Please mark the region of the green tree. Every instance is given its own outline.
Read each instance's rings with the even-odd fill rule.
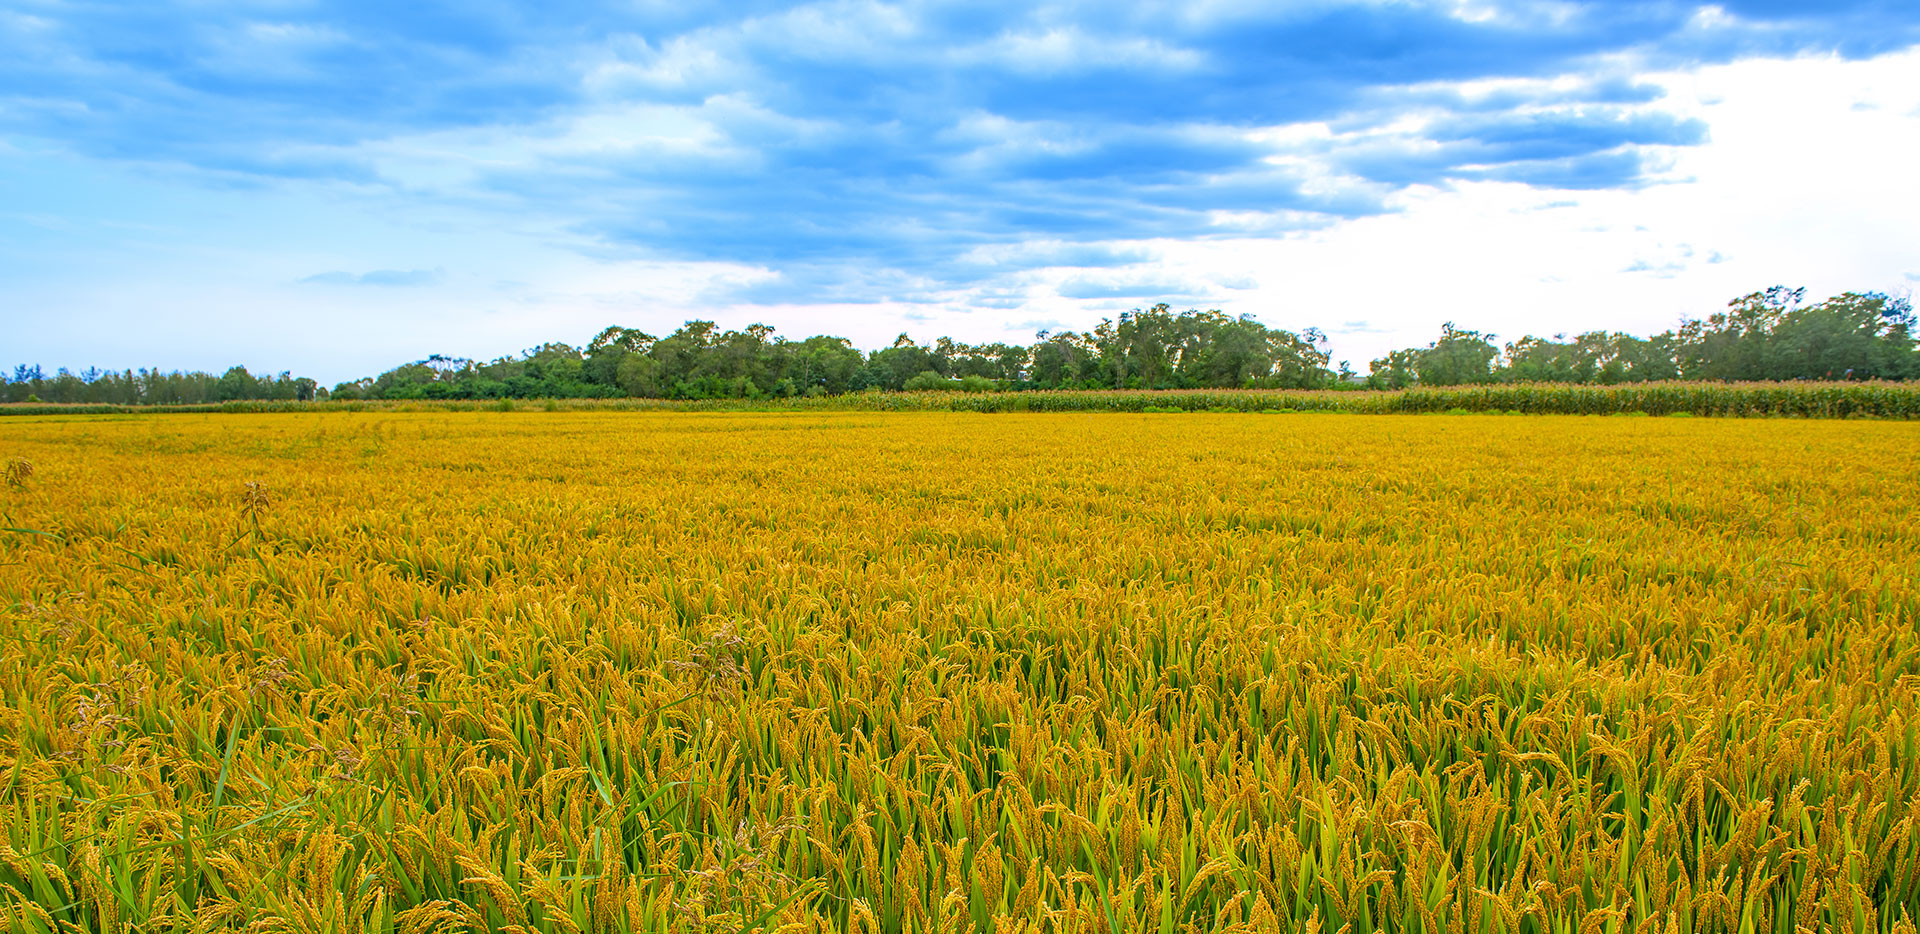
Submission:
[[[1390,351],[1385,357],[1372,360],[1369,365],[1369,375],[1366,382],[1368,388],[1380,390],[1399,390],[1412,385],[1418,378],[1416,367],[1421,351],[1412,349]]]
[[[1038,333],[1030,354],[1029,382],[1037,388],[1052,389],[1080,386],[1085,380],[1097,378],[1102,369],[1099,359],[1099,351],[1091,335],[1080,334],[1070,331],[1055,333],[1043,330]]]
[[[954,390],[961,388],[960,381],[950,379],[931,369],[927,369],[904,381],[902,388],[907,391]]]
[[[943,376],[936,364],[936,358],[931,349],[917,344],[906,334],[902,332],[890,347],[875,351],[869,358],[870,384],[889,390],[903,389],[908,381],[925,372],[934,372],[936,376]]]
[[[785,345],[787,356],[784,369],[785,376],[794,380],[804,394],[815,392],[836,395],[853,390],[856,376],[865,362],[862,354],[844,337],[815,336],[802,341]]]
[[[220,377],[216,390],[216,398],[221,401],[244,400],[259,398],[259,381],[249,373],[245,366],[236,366],[229,369]],[[64,368],[60,373],[65,374]]]
[[[1447,322],[1439,339],[1420,352],[1414,362],[1414,367],[1421,385],[1434,386],[1462,385],[1489,382],[1493,379],[1492,365],[1499,354],[1490,334],[1456,328],[1452,322]]]

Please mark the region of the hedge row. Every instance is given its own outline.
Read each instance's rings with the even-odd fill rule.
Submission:
[[[970,393],[943,391],[849,394],[844,396],[769,400],[566,399],[556,400],[330,402],[254,401],[184,406],[154,406],[19,404],[0,405],[0,415],[58,415],[352,411],[595,410],[640,411],[874,411],[1066,412],[1323,411],[1369,414],[1445,412],[1602,415],[1639,413],[1656,416],[1849,418],[1920,419],[1920,383],[1686,383],[1676,382],[1608,386],[1536,384],[1418,388],[1395,392],[1261,390],[1057,391]]]

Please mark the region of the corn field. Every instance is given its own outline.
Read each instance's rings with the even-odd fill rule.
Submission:
[[[668,411],[1073,412],[1255,412],[1275,414],[1310,411],[1361,414],[1445,413],[1694,416],[1716,417],[1920,419],[1920,384],[1896,382],[1675,382],[1608,385],[1530,383],[1440,387],[1388,391],[1253,389],[1146,390],[1030,390],[977,393],[952,391],[854,392],[836,396],[699,399],[586,398],[534,400],[384,401],[237,401],[215,405],[0,404],[0,415],[145,414],[442,411]]]
[[[888,411],[1063,412],[1086,411],[1157,412],[1206,411],[1266,412],[1315,411],[1367,414],[1440,413],[1615,415],[1834,418],[1920,419],[1920,386],[1898,383],[1738,383],[1672,382],[1618,385],[1506,384],[1428,388],[1381,392],[1276,390],[1047,391],[983,394],[944,392],[882,394],[868,400],[874,409]]]
[[[635,932],[1632,932],[1910,931],[1920,910],[1920,469],[1920,429],[1908,422],[1439,417],[898,413],[380,412],[16,418],[0,422],[0,607],[0,928],[14,931]]]

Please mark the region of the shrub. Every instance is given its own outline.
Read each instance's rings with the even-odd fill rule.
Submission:
[[[902,388],[907,391],[951,391],[961,388],[959,381],[951,380],[932,370],[927,370],[907,379]]]

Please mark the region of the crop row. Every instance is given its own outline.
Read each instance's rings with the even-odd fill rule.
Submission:
[[[1049,390],[971,393],[955,391],[869,392],[827,397],[692,400],[602,399],[459,401],[348,402],[245,401],[202,406],[2,405],[0,415],[86,415],[148,413],[265,413],[345,411],[761,411],[1156,412],[1221,411],[1277,413],[1311,411],[1375,414],[1454,412],[1463,413],[1748,417],[1920,419],[1920,385],[1885,382],[1724,383],[1671,382],[1616,385],[1504,384],[1379,391],[1235,390]]]

